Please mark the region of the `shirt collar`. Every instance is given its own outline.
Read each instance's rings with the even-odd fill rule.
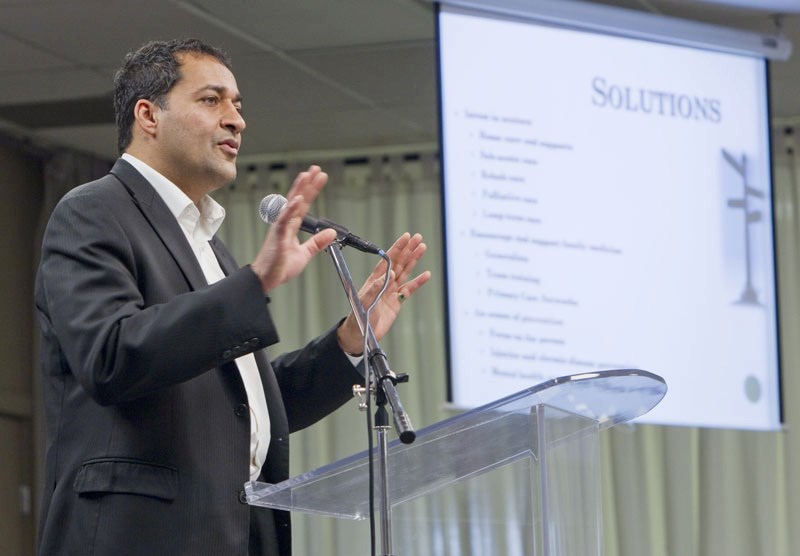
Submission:
[[[188,235],[197,240],[209,241],[218,230],[225,218],[225,209],[208,195],[204,195],[196,204],[176,185],[149,165],[128,153],[124,153],[121,158],[129,163],[147,179],[167,206],[182,228]]]

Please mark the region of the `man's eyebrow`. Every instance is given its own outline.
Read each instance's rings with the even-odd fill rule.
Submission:
[[[209,90],[213,91],[222,96],[223,96],[230,90],[226,87],[218,85],[206,85],[197,89],[195,93],[200,93],[204,91]],[[239,92],[233,99],[234,102],[242,102],[242,96]]]

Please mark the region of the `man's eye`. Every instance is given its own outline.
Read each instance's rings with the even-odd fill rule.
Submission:
[[[203,100],[204,103],[211,105],[217,104],[220,100],[216,97],[211,96],[213,97],[205,97]]]

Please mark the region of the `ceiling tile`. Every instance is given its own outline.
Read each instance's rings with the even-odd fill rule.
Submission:
[[[397,43],[368,45],[360,47],[321,49],[310,51],[294,52],[293,56],[313,68],[347,85],[365,96],[376,99],[385,104],[407,103],[414,101],[429,103],[436,103],[436,54],[434,41],[420,41],[411,43]]]
[[[30,45],[8,36],[0,33],[0,69],[0,74],[25,71],[62,68],[70,67],[72,64],[41,49]],[[11,79],[13,78],[4,74],[3,79]]]
[[[58,2],[46,3],[0,5],[0,31],[12,37],[24,37],[26,42],[61,59],[89,67],[119,65],[126,53],[147,41],[186,37],[197,37],[224,48],[231,56],[253,51],[254,47],[218,27],[183,10],[173,3],[160,0],[139,0],[135,2],[115,0],[63,0]]]
[[[193,0],[190,4],[199,5],[222,20],[282,50],[291,50],[425,39],[432,40],[434,32],[433,6],[411,0],[338,0],[334,2],[327,0],[272,0],[268,2],[254,2],[250,0],[229,0],[223,3],[216,0]]]
[[[360,104],[359,100],[340,90],[336,83],[331,83],[329,76],[317,73],[311,67],[307,71],[270,55],[260,54],[243,56],[233,59],[233,67],[239,88],[244,98],[245,118],[251,111],[287,112],[301,114],[307,110],[321,108],[334,109],[354,107]]]
[[[106,76],[101,72],[82,69],[60,70],[50,71],[40,70],[14,73],[12,78],[0,75],[0,104],[24,103],[100,96],[113,90],[111,78]]]

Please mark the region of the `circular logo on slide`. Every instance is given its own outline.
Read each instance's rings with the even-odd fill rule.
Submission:
[[[746,378],[744,385],[745,393],[748,400],[754,403],[758,402],[761,397],[761,386],[760,382],[758,378],[752,375],[751,375]]]

